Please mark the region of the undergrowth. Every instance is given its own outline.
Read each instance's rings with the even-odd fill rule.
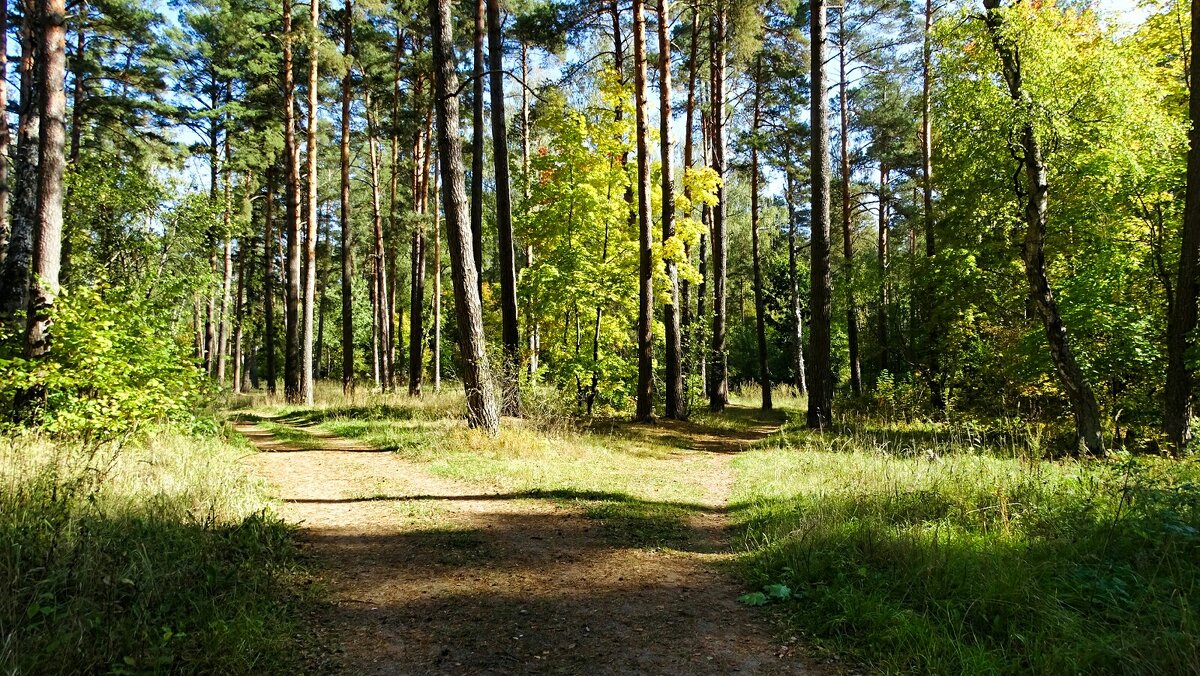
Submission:
[[[1200,673],[1200,469],[1195,462],[1120,455],[1108,461],[1046,461],[1036,457],[1036,442],[1021,452],[1005,434],[991,441],[968,430],[931,436],[879,427],[822,435],[789,429],[774,442],[735,459],[738,476],[733,512],[742,532],[743,569],[754,587],[774,592],[754,595],[754,601],[776,603],[790,626],[833,650],[850,654],[886,673]]]
[[[4,439],[0,446],[0,589],[0,673],[283,673],[298,667],[296,611],[300,602],[289,579],[297,572],[291,529],[264,509],[265,499],[238,460],[250,451],[212,435],[203,438],[162,431],[141,440],[118,444],[82,444],[31,437]]]

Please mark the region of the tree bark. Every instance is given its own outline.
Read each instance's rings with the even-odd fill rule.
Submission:
[[[0,282],[3,281],[2,272],[6,257],[11,225],[8,209],[10,190],[9,177],[10,173],[9,166],[10,131],[7,123],[0,125]],[[0,73],[8,73],[7,44],[7,35],[9,26],[7,2],[0,3]],[[0,87],[0,110],[8,111],[8,87]],[[0,289],[0,299],[5,294]]]
[[[386,252],[383,228],[379,170],[378,132],[369,90],[365,97],[368,126],[368,141],[374,241],[375,277],[375,292],[377,301],[380,382],[381,390],[386,392],[393,389],[394,383],[392,366],[388,347],[392,341],[390,335],[392,331],[385,302],[388,297],[388,283],[386,271]]]
[[[503,355],[502,372],[502,414],[512,416],[520,416],[520,344],[516,290],[516,267],[513,237],[511,191],[504,94],[503,49],[499,0],[487,0],[488,52],[490,76],[491,116],[494,155],[497,230],[499,254],[500,292]]]
[[[344,35],[343,53],[347,61],[347,67],[342,83],[340,150],[340,165],[341,297],[342,318],[341,326],[342,370],[342,388],[345,395],[353,394],[355,383],[354,377],[353,328],[353,258],[352,254],[353,238],[351,218],[350,153],[350,135],[353,80],[351,62],[353,51],[353,0],[346,0],[343,31]]]
[[[216,376],[218,384],[223,387],[225,383],[229,350],[231,327],[230,316],[233,268],[232,253],[232,176],[229,168],[231,150],[228,135],[226,135],[225,142],[226,170],[223,188],[223,197],[224,201],[222,221],[222,271],[221,292],[218,319],[218,335],[216,361]]]
[[[37,207],[25,340],[25,357],[31,359],[44,359],[51,352],[51,314],[59,289],[63,216],[63,193],[65,122],[65,0],[40,0],[40,119]],[[32,393],[31,400],[42,400],[46,394],[43,384]]]
[[[273,218],[275,190],[275,168],[269,165],[266,171],[266,193],[263,211],[264,215],[264,268],[263,272],[264,304],[264,348],[265,352],[267,392],[273,396],[276,392],[277,365],[276,360],[276,343],[274,309],[274,248],[276,239],[273,230]]]
[[[530,195],[529,164],[529,150],[530,146],[529,127],[530,121],[528,75],[529,70],[528,45],[522,40],[521,49],[522,83],[521,94],[522,151],[521,155],[523,183],[522,187],[524,201],[528,202]],[[537,372],[539,344],[538,328],[533,309],[532,299],[528,306],[527,336],[529,355],[529,375],[531,382]],[[527,268],[533,268],[535,254],[533,244],[525,244],[525,263]]]
[[[760,178],[757,137],[761,121],[761,86],[763,74],[760,55],[756,58],[754,80],[754,104],[751,133],[752,137],[750,152],[751,160],[751,213],[752,261],[756,322],[756,331],[759,373],[759,384],[761,388],[761,407],[765,410],[773,409],[771,382],[769,373],[766,336],[765,309],[761,264],[759,190]]]
[[[473,254],[473,258],[476,269],[480,296],[482,298],[483,261],[482,256],[482,215],[484,156],[484,93],[485,65],[484,44],[486,28],[485,21],[487,13],[486,0],[477,0],[475,11],[473,64],[472,147],[471,206],[470,212]]]
[[[650,421],[654,418],[653,381],[653,279],[654,267],[652,243],[652,223],[650,213],[650,163],[648,143],[647,78],[644,0],[633,0],[633,26],[637,171],[637,213],[639,225],[639,310],[637,330],[638,340],[638,377],[635,419],[639,421]],[[669,145],[669,137],[665,142]]]
[[[1044,324],[1052,359],[1074,414],[1079,451],[1087,454],[1104,455],[1105,449],[1099,407],[1093,392],[1071,349],[1066,330],[1048,280],[1044,251],[1044,243],[1047,223],[1048,175],[1041,145],[1031,121],[1021,122],[1019,133],[1022,156],[1019,161],[1025,177],[1024,214],[1026,229],[1022,245],[1022,254],[1030,295]],[[1023,86],[1023,76],[1018,48],[1004,36],[1004,19],[998,0],[984,0],[987,28],[1001,63],[1003,76],[1014,104],[1019,107],[1029,107],[1030,99]]]
[[[34,231],[36,226],[38,190],[37,185],[40,124],[39,48],[38,0],[22,0],[23,14],[20,30],[22,52],[18,69],[20,73],[20,94],[18,110],[18,133],[16,155],[16,179],[13,192],[13,207],[3,275],[0,285],[0,321],[11,324],[28,306],[30,269],[32,264]]]
[[[793,172],[788,168],[786,172],[786,188],[785,196],[789,219],[789,286],[791,310],[795,324],[794,340],[796,345],[793,368],[795,372],[794,386],[800,396],[807,396],[808,390],[803,343],[803,320],[800,301],[798,267],[798,226],[795,205],[795,184]]]
[[[283,0],[283,35],[284,147],[286,170],[285,189],[286,197],[287,241],[287,289],[285,301],[285,397],[289,403],[298,403],[302,397],[300,337],[300,301],[301,271],[300,240],[301,236],[299,195],[300,187],[298,148],[296,136],[295,103],[295,87],[293,70],[292,31],[292,0]]]
[[[233,333],[233,390],[236,395],[242,393],[244,372],[243,363],[243,341],[244,333],[243,326],[245,302],[245,277],[246,267],[245,258],[247,254],[245,247],[245,242],[239,239],[237,275],[237,286],[235,306],[235,317]]]
[[[933,9],[932,0],[925,0],[923,45],[922,52],[922,132],[921,136],[923,212],[926,257],[931,263],[936,253],[935,218],[933,206],[932,133],[931,87],[932,81],[932,43]],[[932,405],[938,410],[945,410],[945,401],[940,373],[938,346],[938,333],[937,292],[930,292],[925,297],[926,353]]]
[[[411,235],[411,268],[409,342],[409,396],[421,396],[424,367],[423,358],[425,346],[424,335],[425,258],[425,237],[423,221],[418,219],[415,223]],[[414,157],[413,194],[414,208],[420,213],[424,212],[423,197],[424,191],[418,166],[425,151],[422,132],[418,131],[414,144]]]
[[[832,421],[833,386],[830,347],[831,317],[830,240],[830,171],[828,105],[824,67],[826,48],[826,0],[810,0],[810,31],[812,50],[810,69],[811,91],[816,93],[810,106],[812,193],[811,197],[810,286],[810,381],[806,421],[809,428],[825,429]]]
[[[442,287],[441,266],[441,230],[438,189],[439,183],[435,170],[433,181],[433,196],[432,209],[434,241],[433,270],[434,274],[433,289],[433,325],[431,365],[433,384],[435,394],[440,392],[441,384],[442,305],[441,300]]]
[[[661,217],[664,248],[675,235],[674,180],[672,164],[671,83],[670,63],[671,47],[669,32],[669,0],[658,0],[658,22],[657,29],[659,46],[660,102],[660,150],[662,171],[661,176]],[[663,306],[666,370],[665,414],[667,418],[680,419],[684,417],[684,390],[682,372],[682,342],[679,311],[679,284],[677,263],[668,256],[664,255],[664,265],[668,286],[668,301]]]
[[[457,98],[452,95],[458,88],[454,59],[450,4],[449,0],[428,0],[432,28],[436,118],[443,205],[446,215],[447,235],[459,336],[463,383],[467,398],[467,415],[470,426],[482,429],[493,436],[499,433],[499,415],[491,378],[483,329],[482,313],[475,269],[473,264],[464,180],[461,140],[459,136],[459,108]]]
[[[699,12],[698,3],[694,0],[691,7],[691,24],[690,51],[688,63],[688,83],[685,113],[684,148],[683,169],[681,177],[684,182],[685,195],[689,200],[689,210],[692,195],[686,186],[687,173],[693,165],[694,157],[694,134],[699,47]],[[685,343],[690,346],[694,339],[691,333],[692,320],[690,282],[684,278],[680,283],[681,331],[686,337]],[[685,256],[690,262],[690,253],[685,246]],[[688,216],[692,215],[695,211],[689,211]]]
[[[880,166],[878,229],[877,247],[878,251],[878,262],[881,274],[879,290],[879,316],[878,337],[880,345],[880,365],[882,370],[887,371],[890,366],[889,343],[889,306],[890,302],[889,287],[890,258],[889,205],[890,201],[889,188],[889,168],[886,161],[881,161]]]
[[[840,14],[839,29],[839,80],[841,184],[841,221],[843,240],[844,273],[847,303],[847,331],[851,390],[856,397],[862,394],[861,364],[859,350],[858,310],[854,290],[855,271],[852,223],[852,206],[849,146],[849,108],[846,75],[846,40],[844,9]]]
[[[725,0],[717,0],[712,41],[712,60],[711,111],[713,168],[721,180],[717,190],[718,203],[712,210],[713,319],[712,323],[711,366],[709,372],[709,385],[710,409],[715,412],[723,411],[728,403],[728,357],[726,345],[726,284],[727,270],[726,199],[727,191],[725,183],[725,116],[724,112],[726,56],[726,11]]]
[[[301,372],[301,382],[305,404],[314,404],[314,316],[316,301],[316,245],[318,237],[318,216],[317,193],[318,182],[317,163],[318,148],[317,144],[319,77],[318,41],[320,32],[319,13],[319,0],[309,0],[309,16],[312,41],[309,51],[308,94],[308,109],[306,141],[307,197],[305,244],[305,269],[303,315],[303,348]]]

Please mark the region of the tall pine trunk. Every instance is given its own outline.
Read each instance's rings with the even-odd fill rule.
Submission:
[[[488,30],[485,24],[487,15],[486,0],[476,0],[474,20],[472,130],[472,164],[470,212],[473,254],[481,296],[482,292],[483,261],[482,256],[482,216],[484,157],[484,82],[486,74],[484,48],[485,34]]]
[[[378,330],[380,385],[382,391],[390,391],[394,385],[393,373],[389,348],[392,328],[386,305],[388,294],[388,283],[386,271],[386,253],[383,226],[379,171],[380,163],[378,144],[378,129],[373,111],[369,89],[365,98],[368,127],[368,144],[370,168],[370,183],[372,204],[373,242],[373,256],[375,260],[375,277],[374,290],[377,301],[376,310]]]
[[[671,47],[669,33],[669,0],[658,0],[658,25],[660,92],[660,124],[661,186],[662,193],[661,206],[662,235],[664,246],[675,236],[674,181],[672,165],[671,83],[670,62]],[[684,417],[684,393],[682,369],[682,342],[679,311],[679,284],[677,263],[668,256],[664,256],[664,265],[668,285],[667,294],[668,301],[664,304],[663,311],[666,368],[665,397],[665,413],[667,418],[679,419]]]
[[[1187,355],[1193,346],[1192,334],[1197,324],[1197,298],[1200,293],[1200,97],[1196,93],[1200,77],[1200,59],[1196,58],[1200,44],[1200,0],[1192,0],[1191,59],[1189,65],[1192,93],[1189,99],[1189,116],[1191,123],[1187,161],[1185,214],[1181,230],[1181,250],[1175,302],[1168,320],[1168,365],[1166,377],[1164,429],[1176,452],[1185,452],[1192,439],[1191,419],[1192,413],[1191,391],[1193,374],[1187,363]]]
[[[487,0],[488,49],[491,103],[491,119],[495,176],[496,218],[499,255],[500,293],[503,357],[501,375],[503,393],[501,406],[503,415],[520,416],[520,345],[516,288],[516,268],[513,236],[511,191],[504,93],[503,48],[499,0]]]
[[[352,68],[349,64],[353,53],[353,0],[347,0],[344,10],[343,53],[348,62],[342,83],[340,146],[340,165],[341,297],[342,318],[341,326],[342,372],[342,386],[344,395],[352,394],[354,389],[353,318],[353,261],[352,254],[353,238],[351,221],[350,146],[351,109],[353,85]]]
[[[300,337],[300,301],[301,271],[300,240],[301,236],[299,195],[300,189],[299,164],[295,114],[295,88],[293,67],[292,32],[292,9],[291,0],[283,0],[283,35],[284,145],[286,172],[285,182],[287,234],[285,320],[285,398],[291,403],[298,403],[302,397]]]
[[[789,221],[788,241],[789,245],[789,287],[791,311],[795,325],[793,337],[795,348],[793,368],[795,373],[794,385],[799,395],[804,396],[808,394],[805,359],[803,345],[803,319],[801,310],[798,269],[798,220],[795,207],[795,183],[793,171],[789,167],[786,171],[786,188],[785,196]]]
[[[881,161],[880,168],[878,228],[877,249],[880,272],[878,330],[878,338],[880,346],[880,366],[882,370],[889,370],[890,365],[889,342],[889,306],[890,302],[889,287],[890,262],[889,185],[889,168],[886,161]]]
[[[763,74],[760,55],[756,58],[754,80],[754,104],[751,133],[753,138],[750,151],[751,159],[751,213],[752,261],[756,324],[757,352],[759,371],[759,382],[761,389],[761,406],[765,411],[773,408],[772,396],[767,354],[765,306],[762,274],[760,240],[760,219],[759,196],[760,177],[757,136],[761,121],[761,86]]]
[[[0,125],[0,271],[2,271],[5,260],[11,225],[9,218],[8,207],[10,192],[10,174],[9,159],[10,135],[9,124]],[[7,46],[7,35],[9,26],[7,2],[0,3],[0,73],[8,73]],[[8,87],[0,87],[0,110],[8,111]],[[2,281],[2,272],[0,272],[0,281]],[[0,298],[4,292],[0,290]]]
[[[411,250],[410,254],[411,270],[409,336],[409,396],[418,396],[422,394],[424,342],[425,248],[424,220],[418,219],[415,223],[411,237]],[[427,151],[424,145],[423,130],[418,130],[414,142],[412,187],[414,208],[420,213],[424,213],[424,204],[426,189],[423,185],[420,168],[423,156]]]
[[[921,137],[923,214],[926,258],[930,263],[936,254],[935,219],[933,208],[932,127],[932,50],[933,0],[925,0],[922,58],[922,130]],[[924,319],[926,327],[926,357],[931,394],[931,402],[935,409],[944,411],[945,401],[940,373],[938,346],[938,295],[931,282],[924,301]],[[931,269],[928,274],[933,278]]]
[[[25,357],[32,359],[44,359],[51,350],[52,309],[58,293],[63,219],[63,194],[65,123],[65,0],[40,0],[40,129],[38,149],[37,206],[25,339]],[[32,393],[32,399],[39,400],[46,396],[43,384]]]
[[[276,392],[277,367],[276,358],[276,343],[274,301],[274,265],[276,237],[273,230],[273,223],[275,191],[275,168],[269,165],[266,171],[266,192],[263,210],[264,218],[264,261],[263,272],[264,306],[264,349],[265,353],[267,392],[273,396]]]
[[[319,0],[309,0],[309,17],[312,42],[309,47],[308,98],[308,111],[306,137],[307,201],[305,239],[305,270],[303,312],[303,344],[301,374],[301,382],[305,404],[314,404],[314,316],[316,301],[316,247],[318,236],[318,222],[317,189],[318,185],[317,160],[318,149],[317,144],[319,82],[318,36],[320,31],[319,18]]]
[[[0,320],[10,325],[28,306],[29,278],[33,253],[33,242],[37,213],[37,191],[40,118],[39,54],[38,0],[22,0],[23,15],[20,29],[21,43],[21,56],[18,69],[20,74],[20,96],[18,104],[18,129],[12,215],[3,273],[0,283]]]
[[[712,224],[713,308],[710,379],[709,386],[710,409],[715,412],[723,411],[728,403],[728,356],[726,344],[726,293],[728,244],[726,231],[727,191],[725,184],[725,121],[726,11],[725,0],[717,0],[712,39],[711,115],[713,168],[721,180],[717,190],[718,202],[712,210]]]
[[[441,229],[438,188],[439,182],[435,171],[433,179],[433,196],[432,211],[434,240],[433,269],[434,274],[433,287],[433,309],[432,316],[433,330],[431,342],[431,366],[434,390],[435,394],[440,392],[441,384],[442,306],[441,299],[442,289],[441,282],[442,278]]]
[[[467,398],[467,415],[470,425],[484,430],[492,436],[499,433],[499,415],[492,385],[483,329],[482,313],[476,275],[472,259],[472,237],[468,221],[461,141],[459,134],[459,108],[457,98],[452,95],[458,88],[454,59],[450,4],[449,0],[428,0],[432,28],[436,121],[443,203],[446,215],[447,235],[459,336],[462,379]]]
[[[1101,456],[1105,451],[1099,406],[1092,390],[1070,347],[1066,329],[1048,280],[1044,249],[1047,222],[1048,176],[1041,143],[1031,122],[1023,122],[1018,132],[1022,155],[1020,163],[1025,179],[1023,213],[1026,229],[1022,244],[1022,254],[1030,296],[1043,322],[1052,360],[1072,409],[1075,421],[1078,445],[1081,452]],[[1024,90],[1021,60],[1018,50],[1005,36],[1004,18],[998,0],[984,0],[987,27],[1001,64],[1003,76],[1014,104],[1019,107],[1029,106],[1029,94]]]
[[[652,242],[652,223],[650,213],[650,163],[648,143],[647,78],[644,0],[633,0],[633,27],[637,172],[637,213],[639,228],[639,309],[637,329],[638,355],[638,378],[635,420],[648,421],[653,419],[653,280],[654,264]]]
[[[830,170],[828,104],[824,66],[826,50],[826,0],[810,0],[810,32],[811,44],[810,73],[811,91],[816,93],[810,106],[811,151],[810,168],[812,177],[810,262],[810,381],[806,421],[809,428],[825,429],[832,421],[833,379],[830,348],[831,344],[830,210]]]
[[[852,221],[851,171],[849,151],[849,106],[846,76],[846,39],[844,9],[840,14],[839,29],[839,80],[841,184],[841,221],[843,240],[844,283],[847,302],[847,335],[851,390],[856,397],[862,394],[861,364],[859,350],[858,310],[854,290],[855,272]]]

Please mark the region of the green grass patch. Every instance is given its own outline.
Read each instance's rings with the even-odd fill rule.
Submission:
[[[299,574],[291,528],[269,513],[259,486],[247,476],[238,459],[252,450],[213,437],[201,438],[161,432],[120,449],[23,439],[5,439],[0,446],[0,613],[0,673],[282,673],[299,669],[299,598],[293,581]]]
[[[742,568],[754,589],[785,585],[791,598],[774,602],[791,627],[888,673],[1200,673],[1200,470],[1195,462],[1128,457],[1104,462],[1052,462],[952,451],[945,443],[932,453],[925,442],[894,434],[882,445],[877,429],[865,435],[814,435],[793,431],[779,447],[752,451],[735,460],[738,476],[734,511],[743,536]]]

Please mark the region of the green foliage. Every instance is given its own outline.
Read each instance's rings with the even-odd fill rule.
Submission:
[[[1194,671],[1200,640],[1195,632],[1197,556],[1200,552],[1200,470],[1195,463],[1123,457],[1108,462],[1064,463],[998,458],[969,451],[964,443],[941,445],[918,429],[894,426],[877,435],[858,433],[836,439],[789,431],[782,446],[739,456],[735,514],[743,529],[745,572],[754,584],[787,586],[795,599],[781,603],[789,623],[887,673],[1184,673]]]
[[[6,439],[0,452],[0,537],[5,543],[0,562],[0,666],[5,673],[284,673],[299,668],[297,602],[286,580],[296,571],[291,529],[263,509],[262,497],[236,460],[245,452],[214,437],[191,437],[163,430],[145,444],[122,447],[96,445],[83,452],[77,444]]]
[[[29,360],[17,355],[0,356],[0,399],[10,403],[32,386],[45,387],[45,400],[37,415],[44,431],[103,440],[162,423],[191,428],[198,424],[197,413],[204,403],[207,386],[202,373],[193,365],[189,347],[176,339],[174,323],[149,300],[110,289],[83,287],[60,296],[54,308],[53,347],[48,359]]]

